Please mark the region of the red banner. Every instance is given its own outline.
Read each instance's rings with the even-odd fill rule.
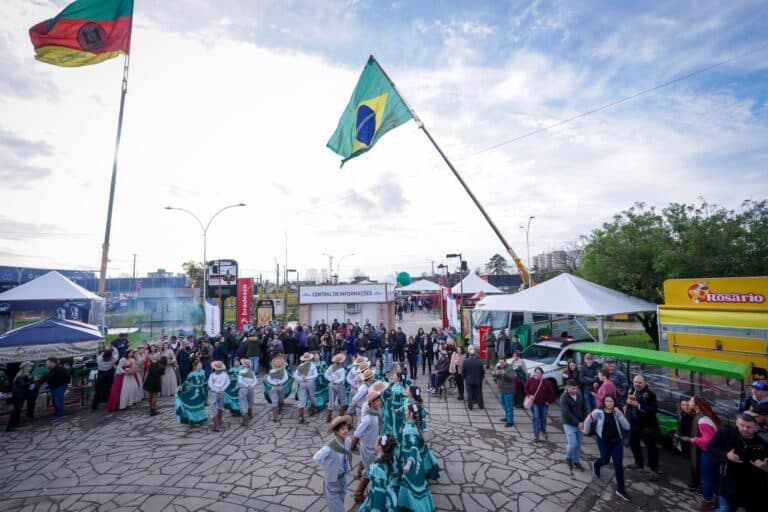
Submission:
[[[479,353],[482,360],[486,359],[485,348],[485,336],[491,331],[492,327],[489,325],[479,325]]]
[[[245,325],[251,323],[251,315],[253,291],[252,284],[253,282],[251,278],[238,278],[237,283],[237,313],[236,322],[238,331],[242,331]]]

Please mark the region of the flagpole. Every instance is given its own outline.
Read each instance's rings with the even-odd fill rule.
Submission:
[[[523,280],[529,287],[534,284],[531,278],[529,271],[493,221],[457,170],[427,129],[422,121],[392,80],[383,67],[373,55],[371,55],[392,87],[398,94],[411,113],[418,126],[424,133],[472,200],[499,239],[514,262],[520,273]]]
[[[105,297],[105,282],[108,262],[109,260],[109,251],[111,228],[117,172],[119,149],[121,138],[125,100],[127,91],[128,81],[129,64],[130,54],[125,55],[124,63],[117,131],[112,171],[106,224],[104,240],[102,248],[102,253],[98,289],[98,296]]]

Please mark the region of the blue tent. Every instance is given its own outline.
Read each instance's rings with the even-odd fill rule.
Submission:
[[[66,358],[96,354],[99,347],[99,343],[104,341],[104,337],[96,326],[80,322],[60,319],[55,317],[51,317],[10,331],[0,337],[0,363],[43,360],[49,357]]]

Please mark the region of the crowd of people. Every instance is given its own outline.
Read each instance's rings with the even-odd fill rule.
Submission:
[[[413,336],[379,325],[318,321],[314,326],[300,325],[295,328],[249,325],[239,334],[228,327],[219,339],[165,336],[156,344],[145,344],[133,349],[122,334],[98,357],[92,408],[106,402],[108,411],[121,411],[147,398],[150,416],[157,414],[158,396],[172,397],[179,422],[191,425],[211,424],[214,431],[220,430],[226,410],[246,427],[254,414],[256,390],[260,383],[272,422],[280,422],[287,397],[294,397],[300,425],[323,412],[333,438],[314,455],[325,474],[324,493],[330,511],[343,510],[348,476],[354,472],[352,452],[360,452],[353,497],[363,511],[432,510],[434,506],[427,482],[439,479],[439,467],[426,442],[427,412],[417,379],[420,371],[429,384],[428,393],[445,393],[448,378],[468,410],[485,408],[483,384],[488,369],[497,386],[507,428],[515,425],[515,408],[529,410],[535,443],[548,439],[547,426],[550,405],[559,399],[561,425],[566,436],[565,461],[572,470],[586,471],[581,455],[584,436],[594,436],[600,456],[590,464],[594,477],[600,479],[604,467],[612,463],[617,497],[630,501],[625,484],[624,447],[626,441],[634,459],[625,469],[640,472],[647,469],[649,481],[659,481],[658,444],[660,440],[657,397],[642,375],[634,375],[631,384],[611,357],[600,363],[589,353],[580,365],[571,360],[562,372],[566,390],[559,396],[541,368],[526,368],[519,339],[501,334],[485,338],[484,359],[472,344],[466,350],[444,329],[420,330]],[[691,462],[690,487],[702,496],[696,506],[701,510],[764,510],[768,480],[768,383],[756,380],[737,417],[730,422],[718,416],[704,396],[682,398],[676,438],[677,450]],[[13,380],[13,407],[7,429],[12,431],[18,424],[25,402],[29,416],[33,415],[36,392],[45,381],[50,389],[55,418],[61,418],[70,373],[53,358],[42,368],[23,362]]]

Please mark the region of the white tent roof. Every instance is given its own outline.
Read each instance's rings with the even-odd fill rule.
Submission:
[[[411,292],[434,291],[438,291],[442,288],[440,285],[433,282],[425,279],[421,279],[413,282],[411,284],[401,287],[397,288],[397,291],[402,292]]]
[[[51,271],[35,279],[0,294],[0,301],[34,301],[57,300],[103,300],[99,296],[76,284],[61,274],[55,271]]]
[[[603,316],[650,311],[655,311],[657,305],[593,283],[566,273],[515,294],[484,297],[477,305],[475,309],[497,311],[517,311],[539,313],[552,313],[583,316]]]
[[[481,278],[473,272],[470,272],[461,282],[453,286],[451,290],[451,294],[459,294],[463,292],[464,295],[473,295],[481,291],[487,294],[499,294],[503,293],[502,291]]]

